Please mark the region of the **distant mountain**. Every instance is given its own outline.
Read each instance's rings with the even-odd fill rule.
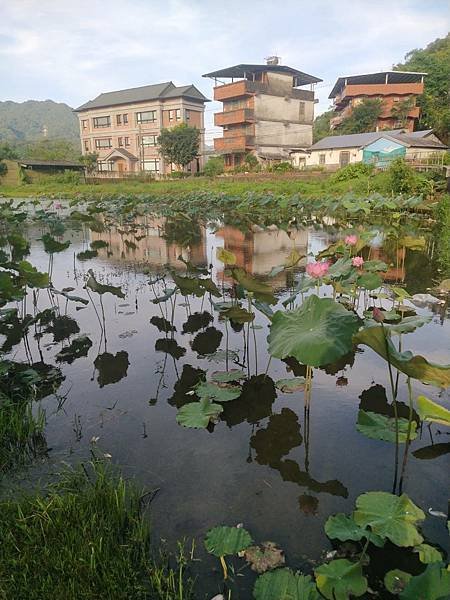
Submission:
[[[58,139],[75,140],[79,138],[78,119],[66,103],[57,103],[51,100],[40,101],[30,100],[20,103],[10,101],[0,102],[0,141],[7,141],[14,144],[18,142],[35,141],[46,139]]]

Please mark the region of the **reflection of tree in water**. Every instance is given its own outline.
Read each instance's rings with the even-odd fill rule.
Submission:
[[[381,385],[377,384],[372,386],[368,389],[363,391],[359,397],[360,399],[359,409],[368,412],[372,412],[384,415],[391,418],[395,418],[394,406],[388,402],[385,388]],[[397,400],[397,412],[398,416],[407,419],[409,418],[409,406]],[[420,421],[419,417],[416,411],[413,408],[413,419],[419,423]]]
[[[192,314],[188,317],[186,322],[182,325],[182,333],[195,333],[201,329],[208,327],[209,323],[213,321],[212,315],[206,311],[200,312],[196,312]]]
[[[190,246],[194,246],[201,243],[202,239],[201,229],[198,221],[182,215],[178,215],[175,217],[168,217],[164,225],[164,231],[163,236],[166,240],[168,244],[176,244],[183,247]]]
[[[329,375],[335,375],[344,370],[348,366],[352,367],[354,363],[356,350],[343,356],[334,362],[319,368]]]
[[[52,321],[50,325],[46,328],[45,333],[52,333],[54,342],[59,342],[70,337],[72,335],[80,332],[80,329],[76,320],[66,314],[61,316],[55,316]]]
[[[100,387],[110,384],[116,383],[127,376],[127,370],[129,365],[128,354],[126,351],[119,351],[116,355],[106,352],[97,356],[97,357],[94,361],[94,365],[98,372],[97,381]]]
[[[303,494],[299,496],[299,507],[302,512],[306,514],[316,515],[318,510],[319,500],[314,496],[307,494]]]
[[[213,354],[219,347],[223,336],[222,332],[218,330],[214,327],[209,327],[203,332],[198,333],[194,339],[191,344],[192,349],[200,355],[203,356],[209,354]]]
[[[177,360],[182,357],[186,353],[186,349],[178,345],[174,339],[161,338],[155,341],[155,350],[159,352],[163,352],[171,356]]]
[[[179,408],[188,403],[194,402],[198,399],[196,395],[187,395],[198,382],[205,380],[205,370],[195,368],[188,364],[184,364],[181,375],[177,382],[175,383],[173,396],[168,399],[168,403],[172,406]]]
[[[230,428],[245,421],[251,424],[257,423],[271,414],[272,410],[272,405],[276,398],[276,392],[274,382],[269,376],[261,375],[253,376],[244,382],[241,395],[238,399],[224,403],[222,412],[220,417]]]

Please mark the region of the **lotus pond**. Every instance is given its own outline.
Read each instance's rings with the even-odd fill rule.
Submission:
[[[0,266],[1,449],[2,497],[51,481],[64,463],[77,464],[95,455],[115,464],[123,475],[153,493],[150,514],[153,545],[164,539],[170,548],[185,537],[193,560],[190,568],[196,579],[195,599],[210,598],[220,593],[229,598],[320,598],[314,580],[324,598],[372,597],[439,598],[446,596],[447,576],[450,428],[450,282],[439,261],[438,223],[429,216],[390,211],[369,215],[321,215],[270,223],[244,221],[224,213],[198,218],[178,212],[108,210],[107,203],[2,203]],[[395,533],[366,516],[396,498],[403,502],[403,510],[390,506],[400,522]],[[263,567],[253,557],[263,555],[268,545],[249,551],[251,543],[272,542],[268,555],[278,559]],[[404,579],[405,572],[415,579],[426,574],[426,595]],[[294,581],[296,570],[314,578]],[[371,498],[366,492],[386,493]]]

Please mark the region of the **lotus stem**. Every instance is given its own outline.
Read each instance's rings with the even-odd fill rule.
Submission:
[[[393,486],[393,494],[397,486],[398,470],[399,446],[399,430],[398,421],[397,398],[397,391],[395,387],[391,363],[390,358],[389,346],[386,331],[384,327],[383,323],[381,323],[385,344],[388,366],[389,376],[393,401],[393,405],[395,422],[395,470]]]
[[[225,556],[220,556],[220,560],[222,567],[225,581],[228,578],[228,574],[227,567],[224,557]]]
[[[409,451],[412,422],[413,411],[412,388],[410,376],[407,380],[409,406],[409,408],[407,435],[401,471],[399,486],[399,493],[402,493],[403,482],[407,461],[408,451]]]

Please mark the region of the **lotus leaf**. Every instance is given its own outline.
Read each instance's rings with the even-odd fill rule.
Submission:
[[[238,267],[231,268],[231,274],[234,280],[238,282],[247,291],[254,293],[256,298],[269,304],[276,304],[276,299],[273,294],[272,289],[270,286],[260,281],[246,272],[245,269]]]
[[[304,377],[295,377],[291,378],[287,378],[276,381],[275,386],[281,391],[285,393],[293,393],[297,391],[302,391],[305,387],[306,381]]]
[[[221,297],[221,294],[219,290],[216,285],[211,278],[199,278],[198,281],[201,288],[202,288],[211,294],[216,297]]]
[[[164,302],[165,302],[175,293],[177,288],[176,287],[174,288],[166,288],[165,291],[164,295],[159,297],[154,298],[152,301],[154,304],[158,304]]]
[[[251,536],[247,530],[241,527],[218,526],[208,531],[205,540],[205,546],[208,552],[218,557],[237,554],[249,547],[252,541]]]
[[[73,339],[70,345],[64,348],[59,352],[57,353],[56,358],[58,362],[66,362],[70,364],[78,358],[87,356],[90,348],[92,346],[92,342],[89,337],[85,335],[81,335]]]
[[[253,592],[254,600],[319,600],[320,596],[314,583],[310,576],[297,573],[288,568],[281,568],[269,572],[262,575],[256,580]]]
[[[107,247],[108,246],[108,242],[104,240],[99,239],[91,242],[90,245],[93,250],[96,250]]]
[[[87,249],[87,250],[80,252],[76,254],[77,259],[81,261],[88,260],[94,258],[98,256],[98,254],[97,250],[93,249]]]
[[[237,323],[245,323],[253,321],[255,317],[254,313],[250,312],[247,310],[237,305],[233,306],[225,310],[221,311],[221,315]]]
[[[356,501],[356,510],[353,516],[356,523],[364,528],[370,526],[372,531],[382,537],[386,537],[395,544],[402,547],[415,546],[422,543],[423,539],[416,527],[416,523],[425,518],[425,514],[404,494],[398,496],[385,492],[368,492],[358,497]]]
[[[442,562],[442,555],[437,549],[432,546],[428,544],[422,543],[414,548],[414,551],[419,553],[419,558],[422,563],[428,564],[436,562]]]
[[[195,391],[196,395],[200,398],[204,398],[218,401],[219,402],[225,402],[233,400],[237,398],[241,395],[241,388],[237,386],[221,386],[217,384],[209,382],[202,382],[196,386]]]
[[[403,288],[395,286],[391,286],[390,289],[394,294],[397,300],[401,302],[408,298],[411,298],[411,295]]]
[[[387,572],[384,578],[384,584],[387,590],[391,593],[396,595],[403,591],[406,586],[413,575],[398,569],[395,569]]]
[[[327,273],[327,277],[331,279],[344,279],[349,276],[353,269],[352,262],[351,258],[339,258],[335,263],[331,265]]]
[[[428,565],[425,571],[419,575],[412,577],[408,582],[405,588],[400,595],[401,600],[448,600],[450,596],[449,592],[450,588],[450,571],[443,566],[443,563],[433,563]]]
[[[62,296],[71,301],[73,301],[81,303],[85,305],[89,304],[89,300],[78,296],[72,295],[68,293],[64,289],[60,291],[52,287],[53,288],[50,288],[51,292]]]
[[[28,286],[32,288],[43,288],[48,287],[49,283],[49,274],[40,272],[27,261],[22,261],[18,263],[18,269],[20,276],[24,278]]]
[[[50,254],[57,253],[61,252],[65,250],[69,247],[71,242],[69,240],[64,242],[60,242],[51,235],[47,233],[42,236],[41,240],[43,241],[44,245],[44,249],[46,253]]]
[[[222,406],[212,403],[207,399],[205,398],[200,401],[186,404],[179,409],[176,418],[177,422],[184,427],[193,428],[206,428],[210,422],[215,420],[223,410]]]
[[[363,270],[369,272],[375,272],[380,271],[385,272],[388,270],[388,266],[385,262],[378,260],[372,260],[368,261],[365,261],[363,265]]]
[[[450,410],[446,409],[433,401],[422,395],[417,397],[417,412],[422,420],[432,422],[439,423],[446,426],[450,426]]]
[[[358,597],[363,595],[367,590],[367,581],[362,572],[362,565],[359,563],[353,563],[346,559],[338,559],[318,567],[315,572],[317,586],[322,595],[329,600],[347,600],[352,595]]]
[[[176,327],[171,324],[168,320],[163,317],[155,316],[154,316],[150,319],[150,323],[156,327],[157,327],[159,331],[167,333],[170,332],[176,331]]]
[[[417,315],[403,318],[400,323],[389,325],[388,329],[391,334],[400,334],[413,332],[416,329],[430,322],[432,318],[431,316],[418,316]]]
[[[356,333],[353,339],[355,343],[367,345],[386,360],[389,360],[393,366],[410,377],[419,380],[423,382],[441,387],[446,387],[450,386],[450,365],[439,365],[428,362],[425,358],[419,355],[414,356],[410,351],[400,352],[396,349],[391,340],[387,329],[380,326],[369,326]],[[387,337],[385,340],[385,333]]]
[[[99,283],[95,278],[93,271],[89,270],[88,272],[89,276],[88,280],[86,281],[85,288],[88,288],[97,293],[101,295],[106,293],[110,293],[120,298],[125,298],[125,294],[121,290],[120,286],[116,286],[106,285]]]
[[[374,290],[378,288],[382,285],[382,279],[377,273],[373,272],[366,272],[359,276],[356,282],[358,286],[370,291],[370,290]]]
[[[200,280],[198,278],[190,277],[186,277],[180,276],[175,273],[172,273],[172,278],[174,282],[179,289],[182,295],[186,296],[192,294],[197,295],[195,296],[200,297],[204,294],[205,290],[200,284]]]
[[[426,246],[426,241],[424,237],[419,237],[415,238],[407,235],[399,240],[399,245],[408,248],[412,250],[423,250]]]
[[[212,373],[211,378],[214,382],[222,383],[226,383],[238,381],[246,378],[246,374],[242,370],[236,369],[232,369],[228,371],[217,371]]]
[[[347,310],[341,305],[329,298],[319,298],[315,295],[310,295],[300,307],[290,311],[278,311],[274,314],[270,333],[268,337],[270,354],[277,358],[295,357],[299,362],[316,367],[332,363],[349,352],[353,347],[352,337],[359,327],[360,321],[356,314]]]
[[[223,248],[217,248],[216,252],[216,256],[218,260],[228,265],[232,265],[236,264],[236,258],[235,254]]]
[[[383,548],[385,541],[384,539],[371,531],[360,526],[353,520],[353,518],[342,513],[340,513],[328,518],[325,524],[325,534],[331,539],[337,539],[341,541],[345,541],[350,540],[355,541],[359,541],[364,538],[368,539],[375,545]]]
[[[373,412],[367,412],[363,410],[358,411],[357,430],[361,433],[372,439],[394,442],[396,441],[396,419],[385,415]],[[408,437],[408,420],[403,418],[398,418],[398,442],[405,443]],[[411,421],[410,440],[417,438],[416,429],[416,421]]]

